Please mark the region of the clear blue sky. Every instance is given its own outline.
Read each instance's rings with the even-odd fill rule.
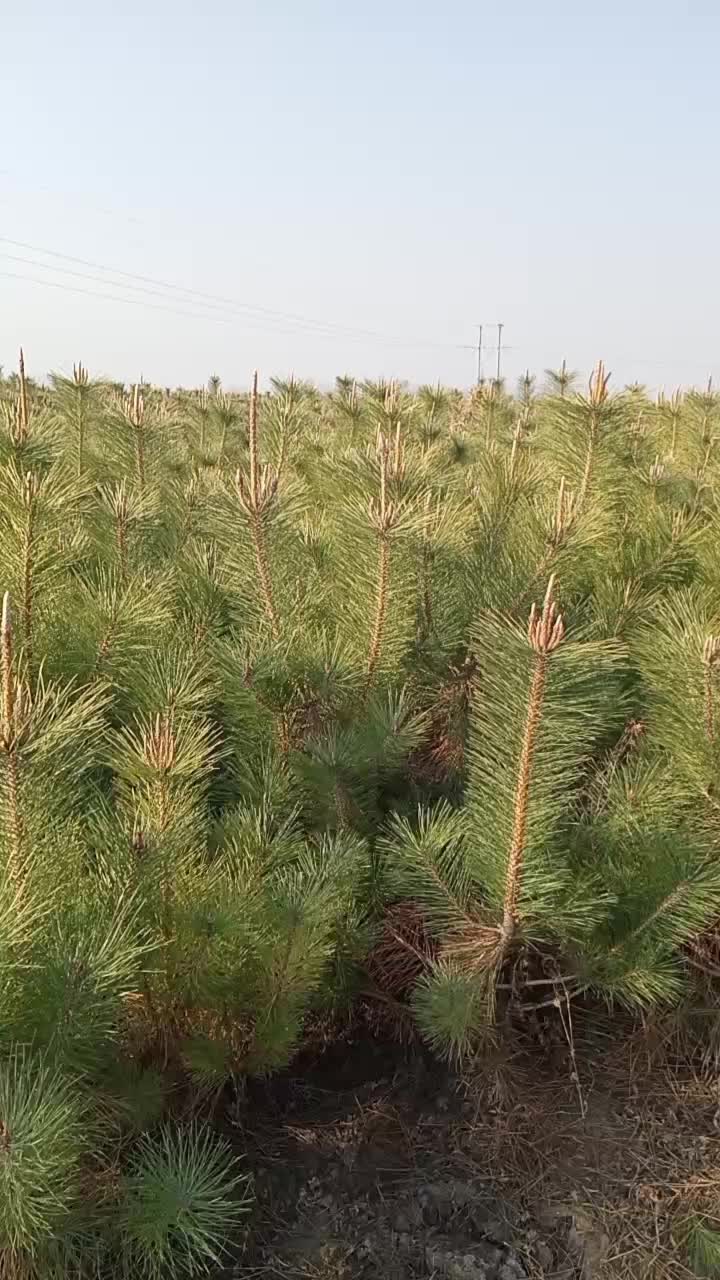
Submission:
[[[27,0],[22,6],[5,0],[2,17],[0,220],[0,364],[13,364],[21,340],[36,375],[83,360],[94,373],[195,385],[217,371],[228,384],[241,385],[256,363],[264,375],[293,372],[328,383],[337,371],[469,383],[474,373],[473,344],[477,322],[505,321],[507,375],[567,360],[584,369],[603,355],[617,378],[667,386],[720,377],[720,169],[718,165],[720,13],[717,1],[474,0],[193,0],[91,0]],[[42,248],[266,310],[247,311],[146,284],[155,294],[127,290],[131,281],[40,252]],[[321,330],[276,315],[299,315],[334,327]],[[124,304],[70,289],[136,300]]]

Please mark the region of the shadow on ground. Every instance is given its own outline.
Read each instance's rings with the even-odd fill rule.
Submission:
[[[288,1072],[267,1082],[253,1082],[230,1109],[227,1122],[254,1178],[257,1202],[242,1254],[228,1275],[316,1280],[412,1280],[417,1276],[467,1280],[689,1280],[687,1228],[694,1215],[720,1213],[720,1139],[717,1128],[718,1084],[712,1073],[673,1068],[665,1050],[655,1062],[648,1045],[633,1039],[594,1044],[575,1057],[529,1053],[485,1058],[470,1075],[458,1076],[414,1047],[383,1044],[365,1035],[343,1039],[317,1056],[303,1055]]]

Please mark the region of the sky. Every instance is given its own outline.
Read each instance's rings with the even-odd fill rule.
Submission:
[[[502,373],[510,379],[566,361],[584,373],[602,356],[619,384],[636,380],[654,387],[720,381],[720,169],[716,157],[720,124],[720,5],[679,0],[494,0],[144,0],[0,1],[3,54],[0,100],[0,365],[12,367],[23,344],[29,372],[66,371],[80,358],[93,375],[197,386],[216,372],[227,386],[246,386],[250,371],[310,378],[325,387],[340,373],[469,386],[476,376],[477,325],[483,325],[484,373],[495,372],[498,321],[503,327]]]

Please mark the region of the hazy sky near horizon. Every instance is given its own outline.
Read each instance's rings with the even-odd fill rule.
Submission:
[[[330,382],[337,372],[467,384],[474,379],[476,324],[484,321],[486,343],[495,344],[495,321],[504,321],[506,375],[567,362],[584,370],[602,355],[620,382],[637,379],[655,386],[720,380],[720,171],[718,167],[720,5],[675,1],[481,0],[220,0],[26,1],[22,6],[0,0],[4,54],[0,93],[0,364],[11,366],[22,342],[32,374],[69,369],[78,357],[96,374],[195,385],[217,371],[228,386],[245,384],[250,368]]]

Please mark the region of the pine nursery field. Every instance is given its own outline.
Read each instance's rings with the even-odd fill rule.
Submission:
[[[616,391],[601,363],[584,384],[564,367],[515,390],[489,382],[469,393],[339,379],[331,395],[294,379],[240,394],[130,386],[93,380],[82,366],[43,385],[28,378],[21,372],[0,379],[0,779],[3,876],[0,886],[0,1276],[12,1279],[217,1276],[255,1212],[246,1162],[224,1119],[255,1082],[283,1072],[311,1043],[336,1041],[359,1020],[390,1043],[419,1045],[455,1073],[480,1077],[535,1024],[559,1029],[572,1093],[585,1108],[573,1027],[602,1027],[604,1037],[681,1044],[683,1060],[716,1078],[720,1020],[720,396],[711,387],[652,398],[639,386]],[[637,1274],[720,1275],[720,1171],[675,1201],[667,1230],[680,1270]]]

